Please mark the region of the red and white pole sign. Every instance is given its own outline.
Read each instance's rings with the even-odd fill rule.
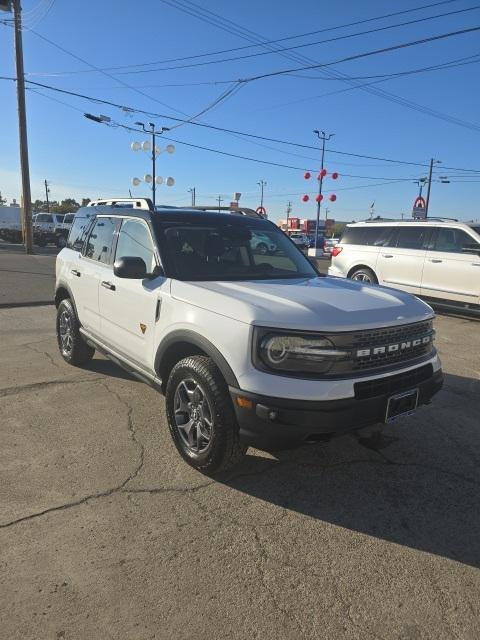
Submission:
[[[259,206],[258,208],[257,206],[256,213],[258,214],[265,218],[267,217],[267,213],[265,207],[261,206]]]
[[[425,200],[422,196],[418,196],[414,202],[412,213],[413,218],[422,219],[426,218],[426,204]]]

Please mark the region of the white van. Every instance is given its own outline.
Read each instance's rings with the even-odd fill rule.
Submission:
[[[400,289],[418,295],[439,306],[466,309],[480,313],[480,224],[468,224],[442,218],[430,218],[423,221],[367,221],[351,224],[346,227],[339,244],[332,252],[332,263],[328,271],[329,276],[344,277],[367,283],[383,285]]]

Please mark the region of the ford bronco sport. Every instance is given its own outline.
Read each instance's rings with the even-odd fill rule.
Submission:
[[[338,278],[321,277],[303,254],[278,227],[249,210],[233,210],[229,213],[190,209],[155,208],[146,200],[92,202],[77,212],[66,246],[57,256],[56,271],[57,338],[62,357],[73,365],[86,364],[97,350],[165,394],[168,425],[178,451],[188,463],[209,475],[237,464],[250,444],[264,449],[291,446],[310,438],[326,437],[380,423],[388,423],[430,401],[442,384],[442,369],[434,346],[433,311],[428,305],[408,293]],[[252,238],[259,234],[268,237],[277,249],[272,256],[252,251]]]

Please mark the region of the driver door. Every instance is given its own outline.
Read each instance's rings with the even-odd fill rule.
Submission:
[[[149,373],[153,372],[155,328],[160,316],[161,299],[166,290],[168,280],[163,276],[145,280],[121,278],[117,277],[112,271],[107,280],[100,282],[99,293],[99,303],[101,318],[101,330],[104,342],[121,356],[125,356],[129,361]],[[144,260],[148,273],[152,273],[158,264],[156,253],[149,226],[142,218],[124,217],[118,235],[114,260],[124,257],[138,257]]]

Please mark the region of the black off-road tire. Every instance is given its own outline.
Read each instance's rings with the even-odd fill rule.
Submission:
[[[166,390],[166,410],[169,429],[176,448],[185,461],[193,467],[207,475],[212,475],[226,471],[239,463],[244,456],[248,447],[240,441],[239,430],[227,385],[221,373],[210,357],[203,356],[191,356],[183,359],[176,364],[172,370],[168,379]],[[206,449],[200,452],[192,450],[185,441],[181,434],[181,429],[177,426],[175,410],[176,393],[180,386],[186,380],[191,387],[198,384],[211,409],[211,436]]]
[[[73,304],[68,298],[61,301],[57,310],[56,333],[58,346],[63,359],[70,364],[76,366],[84,365],[92,359],[96,349],[89,346],[84,340],[79,331],[80,326]],[[66,332],[64,323],[68,323],[68,327],[67,331],[69,339],[65,341]]]
[[[378,284],[378,280],[374,272],[370,269],[366,267],[360,267],[355,269],[350,273],[349,278],[354,280],[363,282],[366,284]]]

